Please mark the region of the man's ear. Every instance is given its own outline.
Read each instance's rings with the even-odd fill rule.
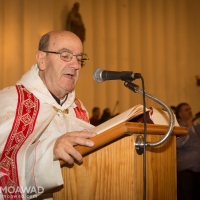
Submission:
[[[40,70],[44,70],[45,68],[45,52],[39,51],[36,53],[36,58],[37,64]]]

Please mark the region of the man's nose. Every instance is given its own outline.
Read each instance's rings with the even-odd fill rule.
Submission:
[[[71,61],[72,65],[69,66],[74,68],[77,69],[81,68],[81,63],[80,65],[76,57],[77,56],[73,56],[72,60]]]

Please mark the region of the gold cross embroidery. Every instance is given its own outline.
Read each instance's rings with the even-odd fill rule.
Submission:
[[[57,108],[54,106],[52,106],[55,111],[58,112],[62,113],[64,117],[66,113],[67,115],[69,112],[69,110],[67,109],[62,110]]]

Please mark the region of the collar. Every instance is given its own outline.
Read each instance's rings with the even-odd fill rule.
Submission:
[[[51,94],[58,104],[62,106],[67,99],[68,95],[67,95],[61,100],[54,95],[54,94],[50,92]]]

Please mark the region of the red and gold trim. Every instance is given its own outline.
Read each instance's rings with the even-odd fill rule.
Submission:
[[[16,89],[18,93],[18,103],[15,118],[12,127],[11,131],[8,136],[3,152],[0,155],[0,186],[2,190],[2,193],[4,197],[4,200],[10,199],[11,194],[13,196],[12,200],[19,200],[23,199],[22,195],[19,190],[17,190],[20,186],[18,174],[17,157],[18,152],[28,137],[33,132],[36,120],[39,110],[39,100],[22,85],[16,85]],[[5,187],[10,188],[8,187],[16,188],[17,193],[15,190],[12,194],[6,193]]]
[[[79,101],[76,97],[74,101],[76,105],[76,107],[74,109],[77,119],[78,118],[84,121],[89,123],[90,122],[88,117],[86,111],[82,109],[80,101]]]

